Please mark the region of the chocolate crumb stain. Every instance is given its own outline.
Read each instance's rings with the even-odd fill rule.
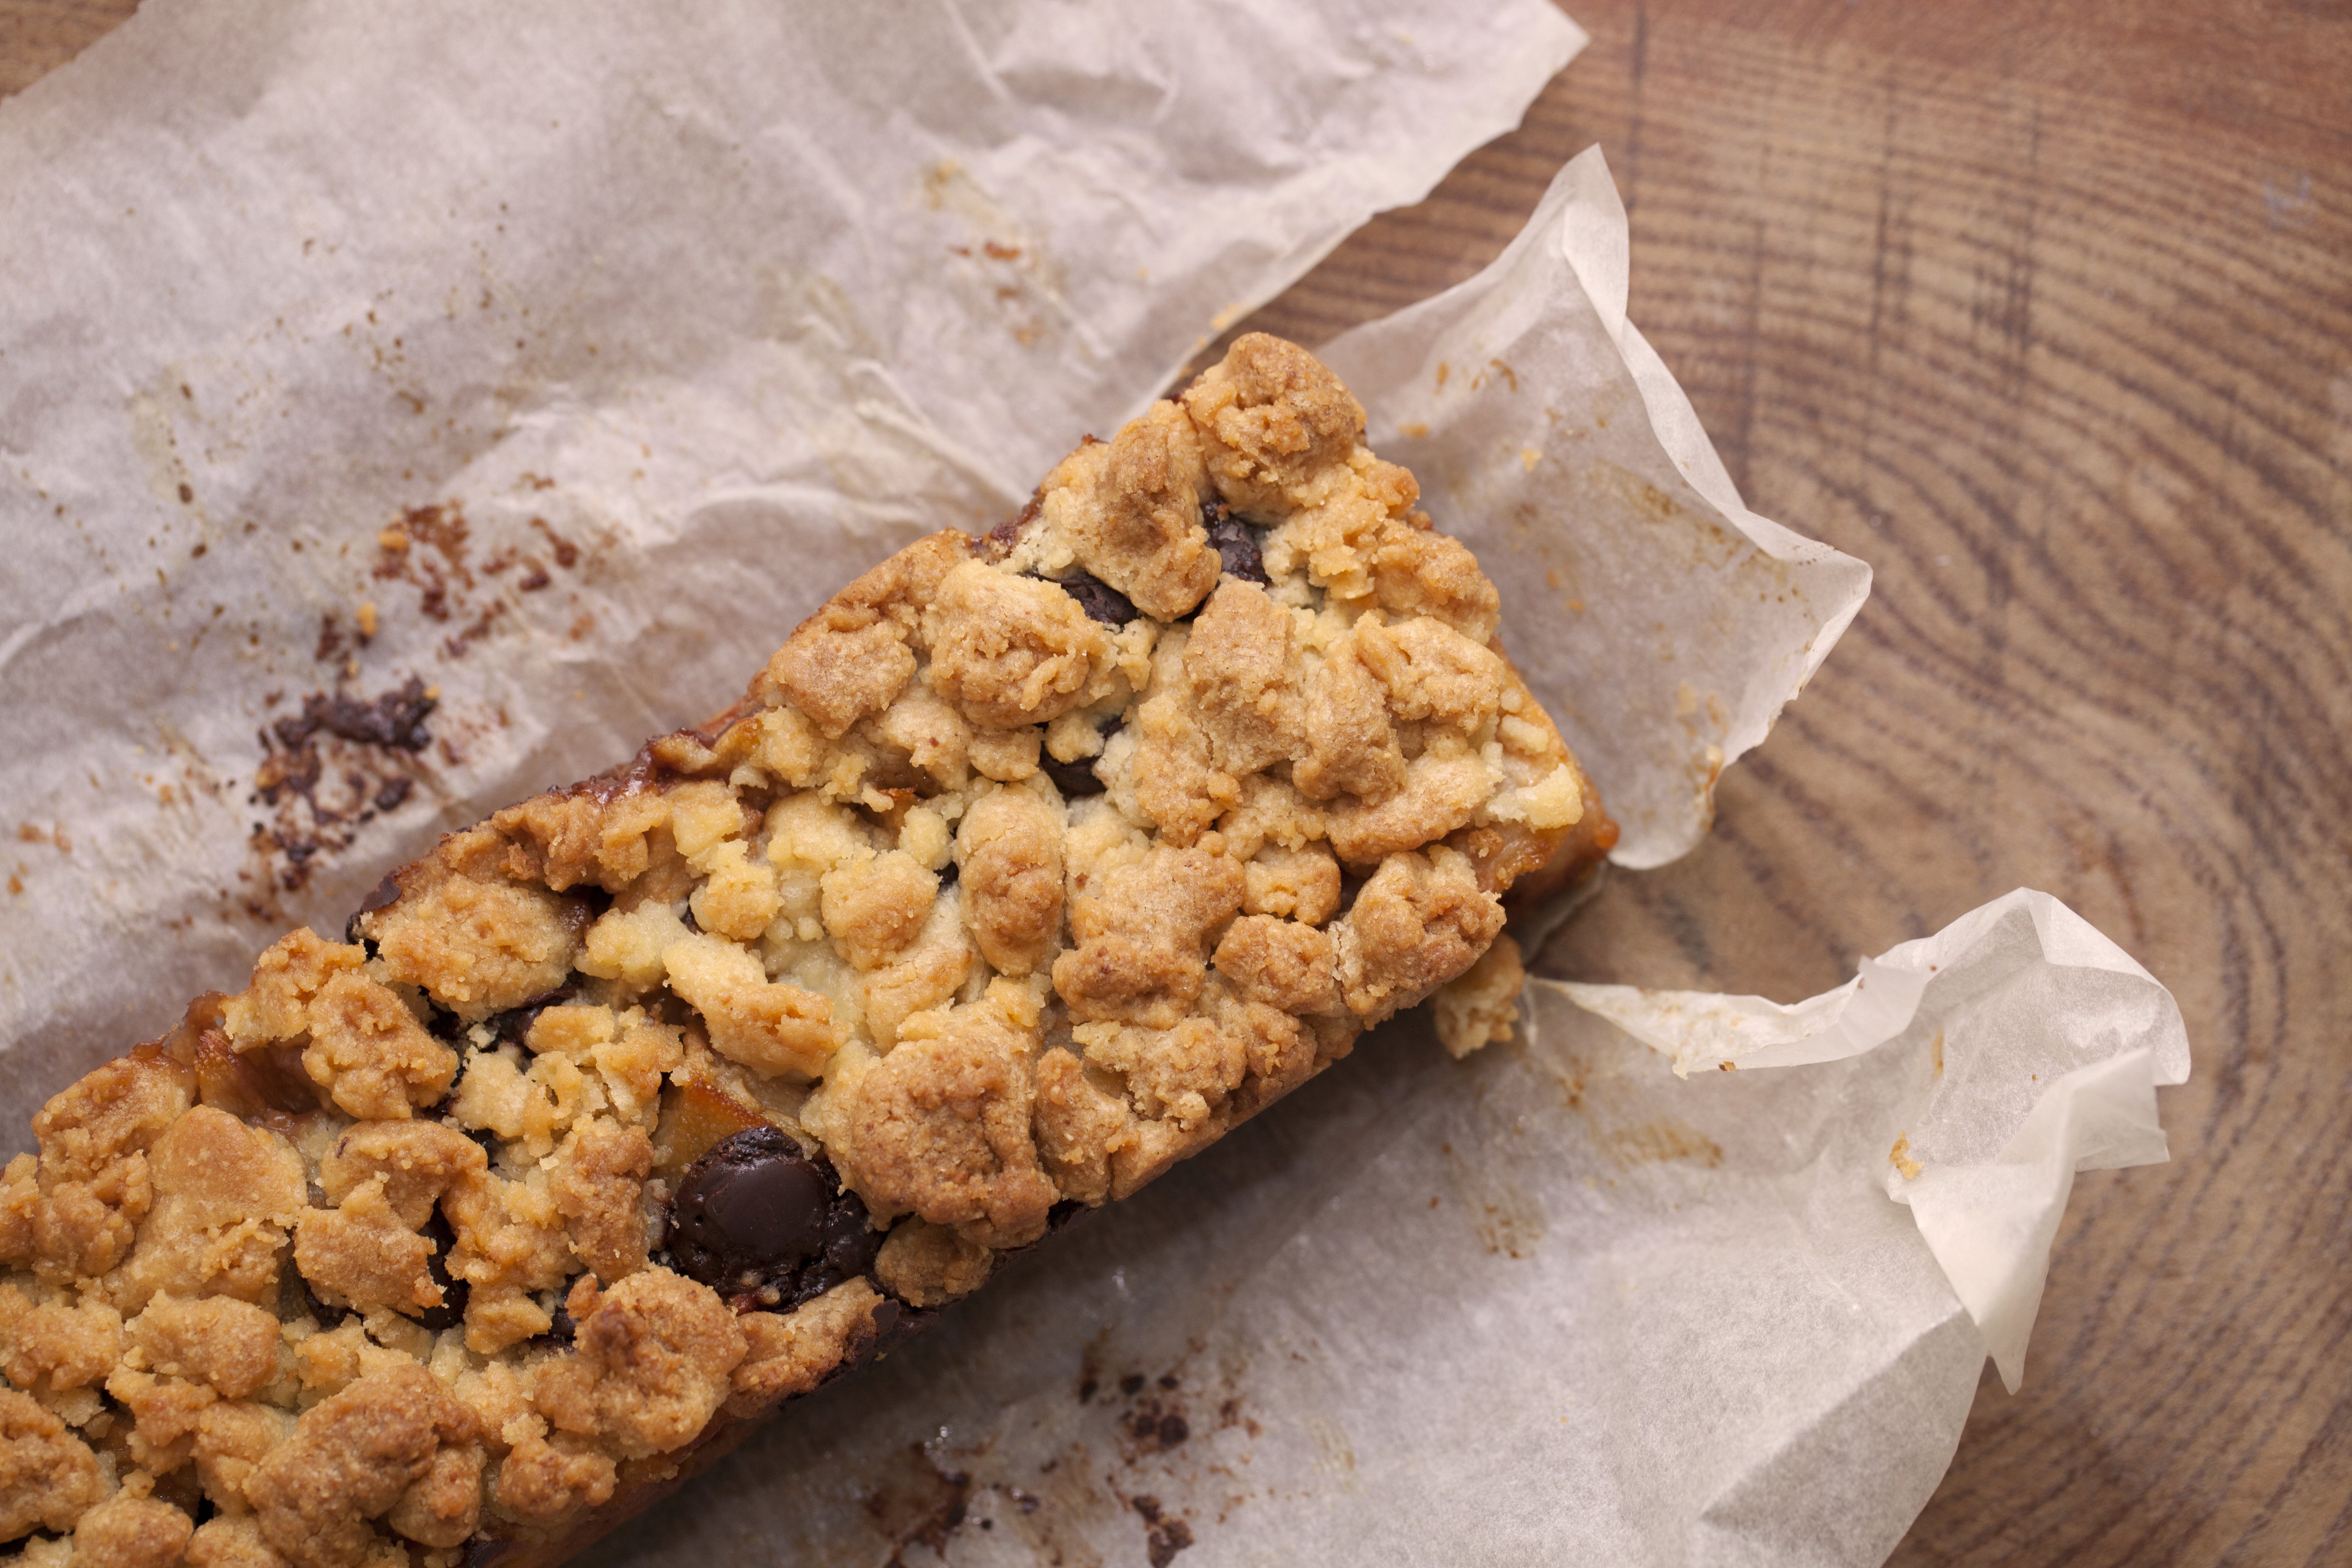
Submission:
[[[253,803],[270,807],[270,820],[254,823],[248,840],[260,882],[278,889],[294,891],[307,884],[314,858],[346,847],[360,826],[406,803],[418,781],[404,756],[421,752],[433,741],[426,721],[437,705],[437,694],[413,675],[401,685],[365,700],[341,689],[305,695],[299,712],[279,718],[257,733],[263,755],[253,774]]]
[[[1168,1515],[1156,1496],[1139,1495],[1130,1500],[1129,1505],[1145,1522],[1147,1532],[1147,1554],[1152,1568],[1166,1568],[1179,1553],[1195,1543],[1195,1538],[1188,1521],[1181,1518]]]
[[[530,525],[538,531],[547,539],[557,567],[567,570],[573,568],[578,563],[580,552],[576,544],[559,534],[544,518],[534,515],[530,521]]]
[[[969,1512],[973,1482],[966,1471],[946,1468],[920,1444],[909,1447],[916,1496],[908,1499],[895,1498],[887,1489],[874,1491],[864,1499],[864,1509],[893,1545],[885,1568],[906,1568],[906,1555],[910,1546],[926,1546],[934,1555],[943,1553],[949,1537],[964,1523]]]

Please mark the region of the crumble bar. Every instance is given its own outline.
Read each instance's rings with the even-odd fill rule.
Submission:
[[[1614,841],[1591,785],[1494,639],[1500,599],[1466,549],[1432,528],[1411,475],[1364,448],[1362,410],[1323,365],[1288,342],[1253,334],[1184,392],[1056,467],[1020,517],[980,539],[936,533],[876,566],[796,630],[735,709],[650,744],[629,767],[503,810],[390,877],[336,943],[299,929],[263,953],[245,992],[199,999],[175,1031],[103,1066],[47,1103],[0,1189],[0,1533],[32,1568],[431,1568],[556,1562],[703,1465],[774,1407],[877,1352],[1072,1214],[1126,1195],[1349,1052],[1360,1031],[1435,993],[1440,1036],[1456,1055],[1508,1034],[1521,973],[1501,896],[1579,875]]]

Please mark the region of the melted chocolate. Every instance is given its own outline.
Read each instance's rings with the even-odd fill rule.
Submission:
[[[1222,501],[1212,500],[1203,504],[1202,518],[1210,544],[1220,555],[1223,574],[1265,585],[1269,582],[1263,565],[1258,531],[1234,517]]]
[[[688,1168],[671,1200],[664,1242],[677,1270],[745,1306],[785,1310],[869,1269],[883,1237],[872,1229],[861,1200],[843,1188],[828,1166],[803,1156],[793,1142],[771,1126],[739,1132],[716,1144]]]
[[[1077,570],[1060,579],[1052,579],[1076,600],[1090,619],[1112,626],[1122,626],[1135,620],[1139,613],[1129,598],[1100,579],[1083,570]]]
[[[1063,763],[1045,752],[1040,755],[1040,766],[1066,799],[1103,794],[1107,787],[1095,773],[1095,758],[1082,758],[1074,762]]]

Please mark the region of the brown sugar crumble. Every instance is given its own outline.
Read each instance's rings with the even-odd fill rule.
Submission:
[[[1432,526],[1411,475],[1364,447],[1362,408],[1312,355],[1252,334],[1183,393],[1060,463],[1017,519],[979,539],[941,531],[876,565],[793,632],[732,709],[651,742],[626,766],[501,810],[388,877],[334,942],[299,929],[264,952],[245,991],[199,998],[178,1027],[70,1085],[34,1119],[38,1149],[0,1170],[0,1530],[33,1568],[91,1562],[226,1568],[523,1568],[556,1562],[723,1449],[733,1433],[880,1352],[1076,1215],[1134,1191],[1350,1052],[1362,1030],[1434,994],[1444,1045],[1458,1054],[1509,1034],[1521,972],[1502,899],[1579,874],[1614,842],[1591,785],[1494,638],[1501,598],[1465,549]],[[409,797],[436,694],[415,676],[372,696],[319,690],[263,730],[256,831],[297,877],[320,846]],[[423,507],[376,535],[375,576],[414,584],[428,618],[453,620],[478,572],[531,593],[580,548],[536,518],[543,547],[478,562],[456,509]],[[1168,1455],[1195,1437],[1175,1378],[1123,1377],[1122,1444]],[[1191,1523],[1144,1494],[1129,1499],[1157,1568],[1195,1543]],[[942,1469],[938,1502],[899,1541],[936,1548],[964,1517],[970,1481]],[[330,618],[321,659],[346,647]]]

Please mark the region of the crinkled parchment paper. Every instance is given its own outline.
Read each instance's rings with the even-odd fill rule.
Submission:
[[[87,1063],[163,1026],[193,991],[240,983],[252,951],[293,920],[331,930],[383,868],[492,805],[597,768],[728,700],[793,622],[854,571],[931,527],[994,522],[1080,433],[1113,427],[1202,339],[1293,278],[1370,211],[1416,197],[1469,147],[1506,127],[1581,37],[1541,4],[918,7],[402,6],[151,0],[131,26],[0,112],[0,805],[16,833],[0,919],[0,1056],[9,1127]],[[1537,991],[1520,1040],[1449,1063],[1412,1017],[1368,1039],[1351,1061],[1129,1203],[1082,1222],[882,1363],[800,1405],[600,1560],[756,1563],[1877,1562],[1948,1463],[1989,1344],[2013,1375],[2073,1170],[2161,1156],[2149,1086],[2186,1071],[2177,1014],[2144,973],[2049,900],[2017,894],[1800,1007],[1601,988]],[[1714,774],[1759,739],[1862,603],[1866,569],[1744,510],[1676,387],[1624,317],[1626,226],[1597,153],[1570,163],[1514,247],[1480,279],[1330,347],[1391,451],[1504,584],[1511,648],[1564,718],[1626,828],[1621,862],[1669,860],[1704,832]],[[300,733],[305,698],[373,701],[414,679],[437,698],[419,751],[396,701],[349,737]]]

